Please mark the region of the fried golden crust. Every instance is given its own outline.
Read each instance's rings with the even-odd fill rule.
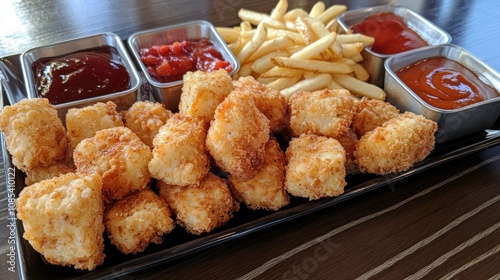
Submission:
[[[59,176],[60,175],[76,171],[75,165],[65,162],[58,162],[54,164],[47,167],[37,167],[26,171],[25,185],[28,186],[41,181],[44,180]]]
[[[248,208],[256,210],[259,209],[273,210],[275,211],[289,204],[290,199],[284,188],[284,184],[286,160],[284,152],[280,148],[276,139],[271,138],[266,145],[265,150],[264,164],[255,177],[249,180],[244,181],[229,175],[229,185],[235,198],[243,202]]]
[[[264,159],[264,153],[265,145],[269,138],[269,120],[259,111],[251,97],[245,94],[239,94],[236,88],[217,108],[209,129],[205,145],[218,166],[224,171],[243,180],[252,179],[262,166]]]
[[[344,149],[346,154],[346,175],[354,174],[359,173],[358,167],[357,166],[354,160],[355,160],[354,155],[354,150],[356,149],[356,145],[359,140],[353,129],[350,128],[343,134],[336,138],[340,143]]]
[[[105,256],[103,252],[104,248],[103,237],[104,227],[103,220],[104,204],[101,189],[102,184],[101,177],[97,174],[68,173],[52,179],[45,180],[24,188],[20,194],[17,203],[18,218],[23,222],[24,232],[23,236],[37,252],[41,253],[49,263],[58,265],[73,266],[77,269],[86,270],[92,270],[103,262]]]
[[[433,121],[427,119],[422,116],[409,112],[405,112],[397,117],[385,122],[382,126],[378,127],[362,136],[357,144],[354,152],[355,160],[361,172],[382,175],[408,170],[415,163],[424,159],[433,150],[435,143],[435,133],[437,130],[437,124]]]
[[[23,171],[38,167],[46,167],[51,165],[64,158],[66,151],[68,142],[66,136],[66,130],[58,116],[55,107],[49,103],[47,99],[41,98],[36,98],[32,99],[24,99],[17,103],[11,106],[5,106],[0,113],[0,130],[4,132],[7,149],[12,156],[12,161],[15,166]]]
[[[149,188],[145,188],[116,201],[105,211],[104,218],[105,228],[111,243],[120,251],[125,254],[135,254],[144,251],[148,245],[152,243],[159,244],[163,242],[162,236],[171,232],[176,225],[171,217],[171,212],[166,201],[157,195]]]
[[[179,107],[179,113],[188,116],[198,116],[203,118],[206,122],[210,122],[218,105],[229,95],[233,88],[232,79],[225,69],[221,69],[216,71],[210,72],[197,71],[195,72],[187,72],[183,78],[183,84]]]
[[[344,149],[338,140],[331,138],[310,134],[304,134],[299,137],[292,139],[286,151],[286,156],[288,163],[286,167],[285,186],[286,190],[293,196],[309,198],[310,200],[314,200],[326,197],[338,196],[344,192],[344,188],[346,184],[345,178],[346,174],[345,167],[346,158]]]
[[[75,149],[73,157],[78,172],[89,173],[97,173],[102,176],[103,186],[103,193],[107,201],[112,201],[121,198],[129,193],[146,187],[151,178],[148,169],[148,163],[152,157],[151,149],[146,145],[129,129],[125,127],[116,127],[102,130],[97,132],[95,136],[81,141]]]
[[[95,104],[81,108],[72,108],[68,110],[65,120],[66,120],[67,135],[69,142],[69,149],[68,151],[71,155],[76,146],[84,139],[93,137],[97,131],[108,128],[123,126],[123,123],[116,109],[116,104],[110,101],[105,103],[99,102]]]
[[[356,112],[353,118],[352,127],[359,138],[367,132],[372,130],[381,125],[385,122],[389,120],[398,116],[400,112],[396,107],[389,103],[384,101],[380,100],[371,99],[363,97],[356,105]]]
[[[159,195],[165,199],[175,215],[177,223],[186,229],[187,232],[197,235],[207,233],[229,221],[233,216],[233,212],[237,211],[239,207],[232,196],[228,186],[226,180],[217,176],[212,173],[208,173],[198,186],[180,186],[168,185],[161,181],[158,181]]]
[[[205,146],[206,137],[208,124],[200,117],[183,116],[179,114],[174,114],[159,131],[153,142],[154,146],[152,159],[148,165],[152,177],[159,179],[168,184],[183,186],[188,185],[197,185],[204,176],[208,173],[210,166],[210,158]]]
[[[123,114],[123,119],[125,126],[129,128],[147,145],[153,149],[153,139],[158,133],[160,127],[164,125],[168,119],[172,116],[172,112],[165,108],[163,104],[149,101],[137,101],[125,112]]]
[[[294,136],[296,137],[302,134],[313,134],[335,138],[346,132],[351,124],[355,110],[354,106],[356,102],[355,98],[350,95],[349,91],[343,89],[337,90],[332,90],[327,89],[311,92],[302,91],[295,94],[289,99],[290,117],[290,127]]]
[[[236,81],[233,82],[234,85],[240,92],[248,94],[253,97],[255,103],[260,112],[264,114],[269,120],[269,124],[271,132],[278,133],[288,126],[289,118],[287,111],[287,104],[284,96],[279,91],[257,81],[251,76],[241,77]]]

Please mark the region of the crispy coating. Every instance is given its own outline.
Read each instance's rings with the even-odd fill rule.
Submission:
[[[206,137],[208,124],[200,117],[193,117],[174,114],[159,131],[153,142],[154,146],[153,152],[153,157],[148,166],[152,177],[159,179],[168,184],[183,186],[190,185],[197,185],[208,172],[210,167],[210,158],[205,146]]]
[[[26,171],[25,185],[28,186],[46,179],[50,179],[66,173],[74,172],[77,170],[73,164],[62,161],[63,162],[58,162],[54,164],[47,167],[37,167]]]
[[[437,124],[433,121],[427,119],[422,116],[410,112],[406,112],[386,122],[382,126],[378,127],[362,136],[359,141],[354,152],[355,160],[361,172],[383,175],[407,170],[415,163],[422,160],[431,152],[434,147],[435,141],[435,133],[437,130]]]
[[[51,165],[64,158],[66,151],[68,142],[66,136],[66,130],[58,116],[55,107],[49,103],[47,99],[41,98],[25,99],[11,106],[5,106],[0,113],[0,130],[4,132],[7,149],[12,156],[12,161],[15,166],[23,171],[38,167],[46,167]]]
[[[293,135],[296,137],[302,134],[315,134],[335,138],[346,132],[351,124],[355,109],[356,100],[348,91],[343,89],[335,90],[326,89],[312,92],[301,91],[295,94],[289,99],[290,115],[290,125]]]
[[[350,128],[343,134],[336,138],[340,143],[344,149],[346,154],[346,175],[355,174],[359,173],[359,171],[356,162],[355,164],[354,151],[356,149],[356,145],[359,140],[353,129]]]
[[[288,126],[289,118],[287,111],[287,104],[284,96],[279,91],[257,81],[251,76],[241,77],[232,83],[238,88],[240,92],[248,94],[252,96],[257,107],[270,121],[269,125],[271,132],[278,133]]]
[[[269,121],[258,109],[255,104],[253,99],[248,95],[238,93],[239,89],[235,89],[217,108],[209,129],[206,141],[206,146],[211,155],[220,169],[243,180],[252,179],[261,167],[264,161],[264,152],[265,146],[269,138]]]
[[[116,104],[110,101],[105,103],[99,102],[95,104],[81,108],[73,108],[69,109],[66,115],[66,121],[67,135],[69,142],[69,153],[71,155],[77,145],[84,139],[93,137],[97,131],[108,128],[123,126],[123,123],[118,112],[116,110]]]
[[[261,209],[271,210],[275,211],[289,204],[290,199],[284,188],[284,184],[286,160],[284,152],[281,149],[276,139],[271,138],[266,145],[265,150],[264,164],[255,177],[249,180],[245,181],[240,180],[232,176],[229,176],[229,185],[235,198],[243,202],[248,208],[256,210]]]
[[[371,99],[363,97],[356,105],[356,112],[353,118],[352,127],[357,135],[360,137],[365,134],[365,133],[374,129],[390,119],[394,118],[398,116],[400,112],[396,107],[389,103],[384,101],[380,100]]]
[[[151,149],[141,141],[129,128],[123,127],[116,127],[98,131],[94,137],[88,138],[81,141],[74,150],[74,161],[78,172],[89,173],[97,173],[102,176],[103,186],[103,193],[107,201],[119,199],[132,192],[146,187],[151,178],[148,169],[148,163],[152,157]]]
[[[212,173],[208,173],[202,180],[198,186],[180,186],[168,185],[161,181],[158,181],[159,195],[165,199],[175,215],[177,223],[181,226],[185,228],[187,232],[197,235],[207,233],[229,221],[233,217],[233,213],[239,209],[239,204],[237,204],[232,196],[226,180],[217,176]]]
[[[220,69],[220,70],[209,72],[198,71],[194,72],[187,72],[183,77],[183,84],[179,107],[179,113],[188,116],[198,116],[203,118],[206,122],[210,122],[218,105],[229,95],[233,88],[232,79],[225,69]]]
[[[123,117],[124,125],[129,128],[147,145],[153,149],[153,139],[157,134],[161,126],[165,124],[168,119],[172,116],[172,112],[165,108],[163,104],[149,101],[136,101],[129,109],[123,113]]]
[[[101,191],[102,182],[100,176],[96,174],[68,173],[52,179],[45,180],[24,188],[17,201],[18,218],[22,221],[24,229],[24,237],[36,251],[42,254],[49,263],[58,265],[73,266],[77,269],[86,270],[92,270],[105,261],[103,237],[104,227],[103,220],[104,204]]]
[[[288,163],[286,168],[285,185],[286,190],[293,196],[309,198],[309,200],[314,200],[326,197],[338,196],[344,192],[344,188],[346,184],[345,178],[346,174],[345,167],[346,158],[344,149],[338,140],[331,138],[310,134],[304,134],[299,137],[292,139],[286,151],[286,156]]]
[[[169,207],[165,200],[157,195],[150,188],[145,188],[116,201],[105,211],[104,218],[105,228],[111,243],[120,251],[125,254],[135,254],[144,251],[150,243],[161,244],[163,241],[162,236],[171,232],[175,226],[175,223],[171,217],[171,212]]]

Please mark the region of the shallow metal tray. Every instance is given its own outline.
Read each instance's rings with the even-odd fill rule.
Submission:
[[[349,200],[366,193],[411,176],[420,172],[437,166],[445,162],[495,146],[500,144],[500,123],[496,123],[494,129],[472,135],[438,146],[429,157],[409,170],[404,172],[384,176],[366,175],[347,176],[347,186],[344,193],[340,197],[310,201],[306,199],[292,198],[290,205],[276,212],[249,210],[243,206],[227,224],[208,234],[197,236],[186,233],[184,229],[178,227],[171,233],[165,237],[163,244],[159,245],[151,245],[142,253],[136,255],[128,256],[121,254],[106,239],[105,244],[106,258],[104,264],[90,272],[76,270],[72,268],[52,265],[48,264],[22,237],[23,229],[21,221],[17,220],[16,237],[16,253],[19,275],[21,279],[46,279],[49,274],[51,279],[110,279],[140,271],[154,265],[164,264],[226,242],[254,233],[263,229],[278,225]],[[7,193],[13,190],[16,197],[24,186],[24,174],[13,167],[10,156],[7,152],[2,134],[0,136],[0,143],[2,147]],[[19,64],[17,55],[1,59],[7,63],[15,74],[19,73]],[[3,108],[5,97],[1,96],[0,108]],[[16,218],[11,215],[7,219]]]

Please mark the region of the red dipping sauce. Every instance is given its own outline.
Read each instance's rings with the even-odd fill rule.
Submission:
[[[380,54],[394,54],[429,45],[423,38],[405,24],[403,18],[392,13],[388,12],[381,12],[368,17],[363,21],[351,27],[352,31],[356,33],[360,33],[375,38],[374,43],[370,50]]]
[[[95,97],[127,90],[130,86],[130,75],[120,58],[118,51],[114,47],[108,46],[105,46],[72,53],[61,57],[44,58],[40,59],[33,63],[32,68],[35,74],[35,80],[38,96],[47,98],[51,104],[58,104]]]
[[[168,45],[158,45],[141,49],[139,53],[141,60],[145,65],[149,74],[156,80],[163,83],[181,80],[183,76],[186,72],[200,70],[206,72],[210,72],[215,70],[224,69],[229,72],[233,69],[232,65],[224,59],[222,55],[214,46],[210,40],[204,38],[199,40],[188,40],[180,42],[175,42]]]
[[[424,59],[397,71],[396,74],[408,87],[427,103],[437,108],[446,109],[453,109],[462,107],[482,101],[489,98],[497,97],[498,93],[495,89],[489,86],[480,80],[477,75],[461,64],[444,57],[432,57],[434,58]]]

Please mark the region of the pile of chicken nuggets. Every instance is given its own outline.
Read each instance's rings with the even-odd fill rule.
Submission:
[[[148,101],[138,101],[126,111],[118,112],[114,103],[110,102],[69,110],[64,123],[58,118],[56,108],[43,98],[23,100],[14,105],[5,107],[0,113],[0,128],[4,133],[7,147],[14,165],[26,174],[26,186],[21,192],[17,201],[18,218],[23,222],[25,239],[52,264],[71,266],[77,269],[92,270],[104,262],[104,237],[123,254],[134,254],[144,251],[149,244],[159,242],[178,225],[191,234],[205,234],[229,221],[243,204],[250,209],[278,210],[288,205],[292,196],[313,200],[341,195],[344,191],[347,175],[359,173],[387,174],[406,170],[429,154],[435,143],[436,123],[409,112],[401,113],[392,105],[383,101],[355,97],[347,90],[325,90],[295,93],[287,102],[280,92],[258,82],[253,77],[242,77],[234,82],[225,70],[210,72],[190,72],[185,75],[178,113],[169,111],[162,104]]]

